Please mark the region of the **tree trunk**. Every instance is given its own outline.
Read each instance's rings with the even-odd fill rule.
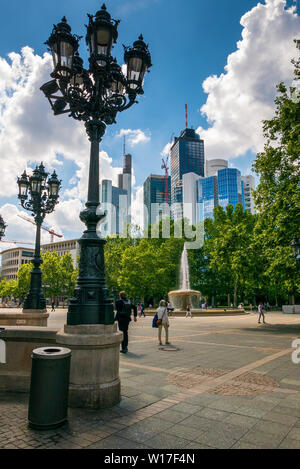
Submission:
[[[237,283],[235,280],[234,291],[234,307],[237,307]]]
[[[230,294],[228,294],[228,307],[232,306],[231,305],[231,301]]]

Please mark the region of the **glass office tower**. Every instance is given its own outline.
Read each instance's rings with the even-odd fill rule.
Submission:
[[[207,218],[213,218],[213,213],[214,209],[218,204],[218,180],[217,176],[213,176],[197,180],[198,188],[198,221],[203,221]]]
[[[166,198],[165,194],[166,190],[166,180],[165,176],[159,175],[151,175],[147,179],[144,184],[144,228],[155,223],[164,215],[170,215],[169,208],[165,207],[166,202]],[[171,198],[170,197],[170,191],[171,179],[169,175],[168,180],[168,207],[170,207]]]
[[[241,174],[238,169],[230,168],[218,170],[218,197],[219,205],[225,209],[227,205],[232,204],[234,209],[239,202],[245,207],[244,196],[243,183],[241,179]]]
[[[182,195],[182,179],[184,174],[189,173],[194,173],[202,177],[206,176],[205,175],[204,146],[204,141],[200,139],[199,135],[195,131],[194,129],[185,129],[177,139],[176,137],[171,149],[171,203],[177,205],[176,213],[178,214],[173,213],[175,219],[177,219],[180,214],[183,214],[183,206],[181,210],[178,209],[178,203],[183,203],[179,201],[182,196],[180,198],[180,192]]]

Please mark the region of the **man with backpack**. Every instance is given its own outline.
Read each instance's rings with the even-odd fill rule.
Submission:
[[[134,321],[137,322],[137,309],[135,305],[131,303],[131,301],[126,298],[126,294],[123,290],[120,294],[120,299],[116,303],[116,307],[117,313],[115,318],[119,326],[119,330],[123,332],[123,336],[122,347],[120,352],[126,354],[128,351],[128,328],[131,321],[131,315],[133,310],[134,316]]]

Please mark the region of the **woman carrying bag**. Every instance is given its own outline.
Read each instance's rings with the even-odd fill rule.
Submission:
[[[158,333],[159,345],[163,345],[161,340],[162,332],[162,330],[163,326],[165,330],[166,344],[166,345],[170,345],[169,340],[169,321],[168,316],[167,305],[165,301],[161,300],[159,304],[159,308],[157,310],[157,319],[156,324],[158,327]]]

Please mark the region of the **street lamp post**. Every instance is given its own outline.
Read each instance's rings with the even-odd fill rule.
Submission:
[[[31,212],[36,224],[36,235],[35,252],[33,260],[34,267],[31,273],[30,288],[29,292],[24,302],[24,310],[35,310],[44,311],[46,308],[46,302],[42,290],[42,272],[40,268],[42,261],[40,253],[40,248],[41,226],[46,215],[53,212],[56,204],[58,203],[58,195],[61,182],[57,177],[55,170],[50,178],[46,171],[42,162],[33,172],[32,176],[27,176],[25,170],[20,178],[18,178],[19,193],[18,197],[23,208]]]
[[[80,37],[72,34],[65,17],[54,28],[51,35],[46,43],[50,48],[53,56],[54,70],[51,75],[53,79],[42,86],[41,89],[49,101],[55,115],[66,113],[73,118],[84,122],[87,134],[91,143],[88,191],[88,199],[85,210],[80,213],[80,218],[85,224],[87,228],[79,241],[80,251],[79,275],[73,298],[69,302],[67,324],[71,326],[100,324],[109,325],[114,323],[113,303],[109,297],[105,282],[104,257],[104,240],[97,235],[96,228],[99,222],[105,218],[105,213],[100,210],[99,187],[99,146],[107,126],[116,123],[117,113],[126,110],[136,102],[137,95],[143,94],[143,85],[145,74],[151,66],[151,56],[142,36],[130,47],[125,47],[124,59],[127,67],[127,76],[123,74],[122,69],[111,55],[113,44],[117,42],[119,21],[113,20],[104,5],[95,15],[88,15],[89,21],[87,28],[86,41],[89,48],[89,69],[84,69],[83,62],[78,53]]]
[[[0,214],[0,242],[4,236],[5,232],[5,230],[7,226],[4,221],[2,216]]]

